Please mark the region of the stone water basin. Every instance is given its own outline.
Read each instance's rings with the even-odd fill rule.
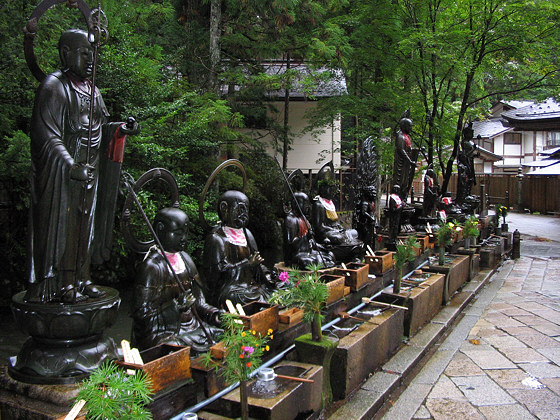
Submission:
[[[343,399],[360,386],[363,380],[380,367],[402,345],[404,310],[400,309],[389,309],[381,311],[378,306],[368,305],[362,310],[351,315],[367,322],[351,318],[342,320],[331,332],[341,339],[331,361],[331,381],[334,400]]]

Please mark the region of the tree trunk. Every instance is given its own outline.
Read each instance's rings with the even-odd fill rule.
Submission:
[[[219,67],[221,59],[220,42],[221,11],[221,0],[211,0],[210,19],[210,37],[209,41],[210,63],[210,69],[209,84],[210,90],[218,94],[220,89],[218,78]]]
[[[311,327],[312,327],[312,340],[315,341],[321,341],[322,339],[322,332],[321,327],[320,314],[314,314],[314,316]]]
[[[439,260],[438,262],[440,266],[443,266],[445,263],[445,247],[440,247],[439,250]]]
[[[289,74],[290,66],[290,60],[291,56],[288,51],[286,54],[286,78],[285,85],[284,108],[283,137],[283,150],[282,154],[283,158],[282,169],[285,171],[287,168],[288,161],[289,141],[289,114],[290,94],[291,82]]]
[[[240,393],[241,415],[241,419],[244,420],[249,420],[249,413],[247,389],[247,381],[240,381]]]
[[[394,282],[393,289],[393,293],[396,294],[400,293],[401,282],[402,278],[402,272],[403,268],[401,267],[399,267],[397,271],[397,276]]]

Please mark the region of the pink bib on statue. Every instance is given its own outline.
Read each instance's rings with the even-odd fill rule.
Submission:
[[[228,241],[229,242],[237,246],[247,246],[247,240],[243,229],[239,229],[226,226],[222,227]]]
[[[171,265],[176,274],[180,274],[186,271],[186,268],[185,263],[180,253],[180,252],[175,253],[171,253],[165,252],[165,254]]]

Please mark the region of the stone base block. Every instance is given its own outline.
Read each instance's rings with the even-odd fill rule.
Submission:
[[[444,288],[443,299],[444,305],[453,295],[468,279],[470,263],[468,256],[460,255],[448,255],[453,258],[453,261],[442,266],[436,263],[427,267],[424,271],[440,273],[446,275],[446,284]]]
[[[400,309],[390,309],[362,323],[348,334],[341,338],[331,361],[331,381],[334,400],[343,399],[359,386],[370,374],[377,369],[396,352],[402,343],[404,310]],[[347,319],[338,324],[342,329],[346,324],[351,325],[360,322],[353,319]],[[357,318],[366,318],[366,312],[359,312],[353,315]],[[367,311],[372,311],[379,308],[367,305]]]
[[[309,414],[321,410],[322,370],[321,366],[289,361],[281,363],[275,366],[275,374],[293,376],[313,380],[313,383],[298,382],[293,380],[278,378],[268,382],[252,380],[247,386],[248,392],[249,416],[254,419],[271,420],[291,420],[299,416],[305,418],[304,414]],[[239,387],[224,396],[212,410],[228,417],[238,418],[241,413]]]
[[[411,336],[415,334],[419,329],[433,318],[441,308],[443,292],[445,284],[445,274],[434,274],[427,279],[419,285],[408,290],[403,290],[398,294],[392,293],[392,288],[386,289],[376,300],[384,302],[408,307],[408,311],[404,312],[404,335]]]

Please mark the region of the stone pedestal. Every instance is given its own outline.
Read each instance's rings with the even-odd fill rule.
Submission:
[[[469,258],[469,268],[468,281],[472,280],[479,273],[480,269],[480,254],[478,254],[476,248],[459,248],[457,253],[461,255],[467,255]]]
[[[351,331],[341,338],[332,358],[331,366],[330,379],[332,386],[333,395],[336,400],[343,399],[360,386],[363,380],[382,365],[399,348],[402,343],[404,309],[393,309],[387,310],[376,316],[372,317],[366,313],[379,308],[368,305],[366,312],[358,312],[354,314],[356,318],[368,319],[364,322],[349,318],[344,320],[337,324],[340,328],[350,329]],[[352,325],[360,324],[357,328],[351,330]]]
[[[321,410],[322,368],[318,366],[296,362],[282,362],[274,368],[276,374],[298,377],[313,380],[313,383],[296,381],[282,378],[276,378],[267,382],[255,380],[248,383],[247,388],[248,394],[249,414],[250,418],[262,420],[290,420],[301,417],[305,413],[316,412]],[[218,403],[212,406],[212,410],[228,417],[238,417],[241,412],[239,387],[224,396]]]
[[[98,287],[104,293],[104,297],[89,299],[84,302],[72,304],[52,303],[33,303],[24,301],[25,292],[17,293],[12,299],[12,310],[18,325],[31,336],[24,344],[17,357],[11,357],[9,372],[12,377],[20,381],[39,384],[67,384],[79,382],[88,376],[90,372],[99,367],[104,361],[118,358],[118,349],[112,339],[105,336],[103,332],[115,322],[120,304],[120,298],[117,290],[107,287]]]
[[[469,257],[460,255],[446,255],[454,259],[451,262],[447,263],[442,266],[438,263],[428,266],[425,271],[440,273],[446,275],[446,280],[443,295],[443,304],[446,304],[447,302],[460,287],[468,280],[469,268]]]
[[[31,384],[18,381],[14,379],[9,375],[7,366],[0,366],[0,418],[14,420],[54,420],[66,415],[70,410],[78,391],[78,385],[45,385]]]
[[[385,289],[381,295],[375,299],[379,301],[408,307],[408,311],[404,311],[404,334],[407,336],[412,336],[424,325],[428,322],[438,313],[441,308],[444,287],[445,285],[445,274],[428,273],[429,277],[418,285],[407,290],[403,290],[398,294],[393,293],[391,288]],[[404,283],[401,287],[406,288],[408,283]]]
[[[332,399],[332,390],[330,381],[331,361],[333,355],[338,344],[339,340],[328,336],[323,336],[322,340],[318,342],[312,340],[311,334],[306,334],[295,339],[294,343],[296,348],[298,362],[313,364],[322,366],[323,370],[322,397],[322,407],[326,407]]]

